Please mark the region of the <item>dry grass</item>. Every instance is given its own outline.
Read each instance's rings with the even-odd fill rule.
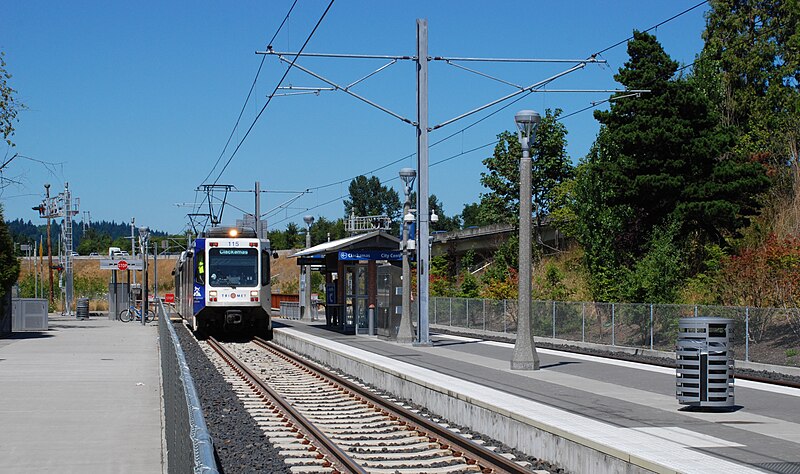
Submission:
[[[79,257],[73,261],[73,272],[75,277],[81,276],[93,280],[97,280],[110,283],[112,274],[111,270],[100,269],[100,260],[96,259],[84,258]],[[176,261],[177,257],[176,256],[158,258],[158,282],[160,290],[169,291],[174,290],[174,286],[172,274]],[[21,266],[20,279],[31,273],[31,264],[23,257]],[[155,274],[152,258],[149,260],[148,277],[149,281],[152,282]],[[122,281],[126,281],[126,272],[118,272],[118,278]],[[137,272],[137,282],[141,282],[141,272]],[[57,272],[54,272],[54,279],[57,279]],[[46,266],[47,259],[45,257],[44,261]]]
[[[300,272],[295,258],[288,258],[298,250],[280,250],[278,259],[272,261],[272,268],[273,282],[278,290],[297,286]],[[74,276],[86,278],[106,288],[111,281],[111,270],[100,269],[100,260],[93,258],[78,258],[74,260]],[[178,256],[171,256],[158,258],[158,282],[159,294],[174,292],[174,282],[172,273]],[[91,311],[104,311],[108,309],[108,303],[106,299],[91,299],[90,304]],[[20,280],[32,272],[32,261],[23,258],[21,264]],[[154,276],[153,261],[149,259],[148,278],[151,288]],[[118,272],[118,278],[120,282],[127,282],[127,272]],[[54,279],[57,291],[58,274],[54,271]],[[141,284],[141,272],[137,272],[137,282]],[[45,267],[47,263],[46,256],[44,262]],[[47,274],[45,273],[44,279],[47,280]]]
[[[271,270],[273,286],[273,292],[278,293],[283,292],[287,289],[292,288],[297,288],[300,274],[300,268],[297,264],[296,258],[288,258],[299,250],[278,250],[278,259],[272,261]]]
[[[107,288],[112,276],[112,270],[100,269],[100,260],[93,258],[78,258],[73,261],[73,272],[75,278],[86,278],[94,284]],[[174,291],[174,283],[172,273],[176,262],[176,256],[158,258],[158,286],[160,294]],[[90,302],[90,311],[105,311],[109,308],[107,299],[98,299],[92,298]],[[32,273],[33,262],[23,258],[21,263],[20,280]],[[155,277],[155,271],[152,259],[149,260],[148,279],[152,288],[152,282]],[[127,282],[127,272],[118,272],[117,275],[120,282]],[[56,294],[58,294],[57,284],[58,278],[58,273],[54,272],[54,284],[56,288]],[[137,272],[137,282],[141,284],[141,272]],[[47,282],[48,276],[46,271],[43,279]],[[43,264],[47,265],[46,257]]]

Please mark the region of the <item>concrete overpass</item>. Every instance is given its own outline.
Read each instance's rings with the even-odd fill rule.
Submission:
[[[460,265],[461,258],[469,251],[473,251],[476,257],[475,261],[476,265],[489,261],[500,246],[511,236],[517,232],[517,224],[492,224],[487,226],[469,228],[447,232],[436,232],[432,234],[433,239],[431,252],[431,256],[452,255],[456,257],[457,266]],[[535,227],[533,231],[534,241],[538,241],[538,246],[544,254],[551,254],[566,248],[567,238],[556,229],[548,220],[539,227],[538,233]],[[537,239],[537,233],[541,238]]]

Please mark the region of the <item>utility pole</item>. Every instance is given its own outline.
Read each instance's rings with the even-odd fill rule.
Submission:
[[[51,211],[50,188],[50,184],[45,184],[46,194],[45,210],[47,219],[47,235],[48,257],[49,281],[49,304],[54,306],[54,295],[53,297],[54,290],[53,275],[52,254],[51,231]]]
[[[254,225],[258,240],[262,240],[261,214],[260,197],[261,190],[260,187],[260,182],[256,180],[255,185],[255,221]]]
[[[429,334],[429,317],[428,313],[429,299],[429,258],[430,248],[427,244],[429,233],[429,209],[428,196],[429,190],[428,179],[429,166],[428,153],[428,25],[426,19],[417,19],[417,131],[418,179],[417,218],[418,222],[417,253],[418,314],[419,318],[417,345],[424,346],[431,345]]]
[[[417,19],[417,57],[405,55],[381,55],[281,52],[270,49],[256,54],[276,55],[280,61],[323,81],[331,87],[283,87],[278,89],[294,89],[307,93],[318,94],[323,91],[341,91],[406,123],[415,126],[417,133],[418,204],[417,221],[417,276],[419,325],[417,345],[430,345],[429,328],[429,272],[430,266],[429,225],[430,219],[428,199],[429,195],[429,178],[428,133],[448,125],[520,95],[543,91],[543,87],[559,78],[584,68],[588,64],[603,64],[607,61],[597,59],[593,56],[586,59],[493,58],[428,57],[428,24],[426,19]],[[561,63],[574,64],[563,71],[527,86],[515,86],[517,90],[488,103],[433,126],[428,127],[428,65],[430,61],[442,61],[455,67],[508,84],[510,83],[453,63],[459,61]],[[354,92],[353,86],[385,69],[400,60],[414,60],[417,67],[417,122],[413,121]],[[370,74],[348,85],[341,85],[297,63],[296,58],[303,57],[351,58],[355,59],[386,60],[391,61]],[[610,90],[606,91],[574,90],[562,90],[558,92],[627,92],[631,93],[648,92],[644,90]],[[284,95],[296,95],[295,91]]]
[[[62,195],[63,201],[62,229],[64,248],[64,258],[65,296],[65,304],[64,309],[67,316],[72,316],[72,302],[74,290],[73,265],[73,238],[72,221],[73,215],[77,214],[77,210],[73,210],[73,200],[69,188],[68,183],[65,183],[65,188]]]

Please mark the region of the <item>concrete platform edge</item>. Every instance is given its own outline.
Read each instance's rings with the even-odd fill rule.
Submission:
[[[352,354],[317,345],[299,335],[276,329],[274,342],[289,349],[375,386],[381,387],[398,397],[423,403],[433,411],[453,422],[463,425],[489,436],[529,455],[547,460],[571,472],[676,473],[676,469],[627,453],[619,449],[545,423],[463,395],[453,390],[431,384],[407,374],[386,369],[368,360],[357,358]]]

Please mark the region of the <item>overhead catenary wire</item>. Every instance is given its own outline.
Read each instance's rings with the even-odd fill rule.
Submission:
[[[300,49],[298,55],[295,56],[273,90],[272,95],[276,92],[278,87],[280,87],[288,74],[294,66],[299,54],[303,51],[310,41],[327,14],[330,10],[335,0],[331,0],[322,14]],[[264,105],[261,109],[227,161],[215,179],[214,184],[216,184],[233,159],[240,148],[260,118],[271,102],[271,98],[268,97]]]
[[[455,154],[431,163],[431,167],[438,165],[475,152],[488,147],[497,145],[500,141],[500,138],[492,141]],[[303,208],[300,212],[293,214],[275,222],[272,224],[279,224],[289,220],[307,212],[350,197],[350,193],[347,193],[315,206]],[[632,94],[625,96],[607,99],[602,101],[593,102],[588,106],[565,115],[559,116],[555,121],[560,121],[580,113],[597,107],[607,102],[637,94]],[[506,108],[525,97],[523,96],[510,103],[502,108]],[[400,178],[395,176],[382,182],[388,183]],[[337,183],[340,184],[347,180]],[[308,188],[312,190],[317,188]],[[496,113],[503,109],[499,109]]]
[[[525,90],[520,96],[476,121],[429,145],[430,148],[461,134],[465,131],[484,121],[528,96],[536,90]],[[707,0],[701,2],[674,15],[642,31],[650,31],[670,22],[708,3]],[[494,141],[432,163],[431,166],[446,162],[456,158],[496,144],[498,140]],[[318,205],[306,208],[302,212],[289,216],[275,223],[280,223],[290,219],[310,210],[322,207],[338,200],[348,197],[348,193]],[[416,155],[416,153],[411,153],[365,173],[361,173],[357,176],[372,174]],[[588,106],[558,118],[559,121],[594,108],[610,100],[598,101]],[[355,178],[352,177],[317,186],[307,188],[312,192],[334,186],[343,184]],[[593,54],[589,58],[594,58],[610,50],[625,44],[634,37],[630,36]],[[373,55],[348,55],[304,53],[303,56],[315,55],[329,57],[372,57]],[[480,60],[484,58],[453,58],[435,57],[430,59],[445,61],[464,60]],[[378,56],[384,59],[413,59],[413,56]],[[289,54],[287,53],[277,53],[273,51],[272,54]],[[691,66],[684,66],[681,70]],[[565,60],[569,62],[574,60]]]
[[[694,10],[709,2],[705,0],[683,11],[642,31],[647,32],[657,28]],[[632,35],[624,40],[618,42],[593,54],[596,56],[615,48],[630,41],[633,37]]]
[[[202,180],[201,184],[206,182],[210,176],[211,176],[227,150],[228,146],[232,139],[244,113],[254,90],[261,71],[263,67],[266,56],[263,56],[260,63],[246,98],[229,136],[218,158],[206,177]],[[284,18],[268,43],[268,45],[272,45],[275,39],[282,29],[285,24],[288,20],[298,0],[295,0],[289,9]]]
[[[256,116],[251,124],[222,168],[217,175],[213,184],[216,185],[223,174],[253,129],[260,118],[271,102],[272,98],[268,97],[264,105]],[[308,44],[331,8],[335,0],[330,0],[326,8],[304,42],[300,50],[301,53]],[[274,95],[283,82],[294,65],[297,58],[296,56],[289,65],[281,78],[276,85],[271,95]]]

